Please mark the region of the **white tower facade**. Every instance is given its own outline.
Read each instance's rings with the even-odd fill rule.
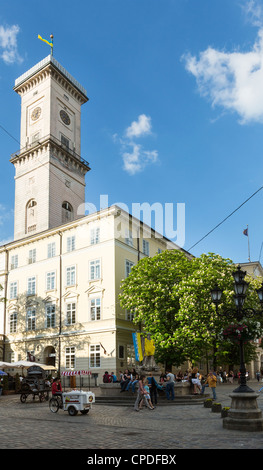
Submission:
[[[15,206],[14,239],[20,239],[28,235],[35,234],[81,217],[78,209],[85,201],[85,175],[90,169],[88,162],[81,157],[81,107],[88,99],[86,91],[56,60],[51,54],[16,80],[14,89],[21,97],[21,120],[20,151],[12,155],[11,160],[15,167]]]

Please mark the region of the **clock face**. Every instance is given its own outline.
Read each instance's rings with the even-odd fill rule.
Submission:
[[[34,121],[38,120],[41,114],[41,108],[39,107],[37,107],[32,111],[31,118]]]
[[[69,125],[70,123],[70,118],[68,114],[65,110],[61,110],[60,113],[61,120],[62,120],[64,124]]]

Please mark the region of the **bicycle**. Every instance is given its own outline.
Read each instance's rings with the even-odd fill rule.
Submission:
[[[50,411],[54,413],[58,412],[59,409],[63,408],[63,400],[61,396],[59,395],[54,395],[49,401],[49,405]]]

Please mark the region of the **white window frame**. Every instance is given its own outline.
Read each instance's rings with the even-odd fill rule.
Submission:
[[[143,254],[147,255],[148,257],[149,255],[149,241],[148,241],[144,239],[143,240]]]
[[[36,276],[32,276],[27,279],[27,295],[36,295]]]
[[[127,278],[129,275],[133,266],[135,265],[135,263],[131,261],[126,259],[125,262],[125,277]]]
[[[98,227],[94,228],[91,228],[90,233],[90,243],[91,245],[98,244],[100,241],[100,228]]]
[[[9,294],[10,300],[15,299],[18,297],[18,282],[16,281],[14,281],[10,283],[10,290]]]
[[[89,280],[96,280],[101,279],[101,259],[99,258],[97,259],[96,259],[89,261]]]
[[[48,291],[57,289],[56,288],[56,271],[54,270],[55,271],[51,271],[47,273],[46,274],[46,290]]]
[[[125,229],[125,240],[126,244],[132,247],[134,246],[133,243],[133,238],[132,231],[128,229]]]
[[[76,359],[76,351],[74,346],[72,347],[66,347],[65,350],[65,361],[66,369],[75,369]]]
[[[76,323],[76,302],[67,302],[66,305],[66,325],[72,325]],[[70,318],[70,322],[69,320]]]
[[[14,311],[10,313],[9,318],[9,332],[12,333],[16,333],[17,331],[17,313],[18,312]]]
[[[101,348],[100,344],[94,344],[89,346],[89,367],[92,368],[100,368],[101,366],[101,353],[100,355]]]
[[[51,258],[56,256],[56,243],[54,242],[50,242],[52,243],[48,243],[47,248],[47,258]]]
[[[36,261],[36,248],[29,250],[28,263],[31,264],[35,263]]]
[[[26,317],[26,330],[29,331],[35,331],[36,329],[36,309],[34,308],[27,308]]]
[[[98,297],[90,299],[90,320],[93,321],[97,321],[101,320],[101,311],[102,313],[101,304],[101,297]]]
[[[76,285],[76,265],[74,265],[66,267],[66,287],[72,286]],[[69,279],[68,277],[69,275]],[[74,276],[74,280],[73,278]],[[75,282],[72,282],[73,281]]]
[[[51,303],[45,305],[45,324],[46,328],[54,328],[56,325],[56,305]]]
[[[16,269],[18,266],[18,255],[16,254],[17,255],[12,255],[11,258],[11,269]]]
[[[76,237],[74,234],[73,236],[67,237],[67,252],[70,252],[75,250],[76,248]]]

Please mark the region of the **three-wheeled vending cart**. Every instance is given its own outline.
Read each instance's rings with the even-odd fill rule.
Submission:
[[[62,400],[58,397],[55,396],[50,399],[49,403],[50,411],[57,412],[61,407],[65,411],[67,411],[70,416],[75,416],[78,412],[78,411],[82,414],[87,414],[90,410],[95,402],[95,393],[88,391],[73,390],[71,391],[62,393]]]

